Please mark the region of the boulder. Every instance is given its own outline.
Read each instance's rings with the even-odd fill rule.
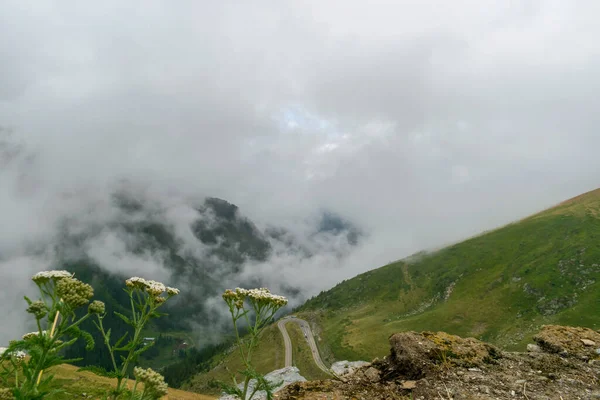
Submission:
[[[473,338],[463,338],[442,332],[424,332],[420,333],[414,332],[403,332],[395,334],[390,337],[391,351],[388,364],[388,377],[391,373],[410,379],[419,379],[433,368],[447,368],[455,366],[466,367],[477,367],[494,362],[501,357],[501,351],[496,347]]]
[[[551,325],[544,325],[538,334],[533,338],[543,351],[551,353],[556,353],[566,357],[573,357],[583,359],[597,358],[595,351],[595,344],[600,342],[600,333],[588,328]]]

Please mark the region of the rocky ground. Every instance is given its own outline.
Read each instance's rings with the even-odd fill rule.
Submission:
[[[279,384],[275,391],[281,390],[284,387],[294,382],[304,382],[307,380],[302,376],[300,374],[298,368],[294,367],[287,367],[273,371],[265,376],[265,379],[272,384]],[[253,400],[261,400],[266,398],[266,391],[257,391],[253,397]],[[237,399],[234,395],[227,395],[223,394],[218,400],[233,400]],[[249,387],[248,394],[253,392],[256,382],[254,379],[249,381]],[[237,386],[241,389],[243,389],[243,382]]]
[[[547,325],[534,338],[536,343],[529,345],[526,353],[505,352],[491,345],[472,338],[463,338],[440,332],[407,332],[390,336],[391,354],[382,360],[376,360],[334,380],[292,383],[274,395],[278,400],[307,399],[401,399],[484,400],[499,399],[552,400],[600,399],[600,333],[590,329]]]

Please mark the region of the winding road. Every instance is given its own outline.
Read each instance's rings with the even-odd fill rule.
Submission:
[[[310,326],[307,321],[293,317],[285,317],[278,321],[278,327],[281,332],[284,339],[285,353],[285,367],[293,366],[292,353],[292,343],[286,328],[285,325],[288,323],[295,323],[299,325],[311,350],[314,362],[320,369],[329,374],[331,374],[331,372],[323,362],[321,358]]]

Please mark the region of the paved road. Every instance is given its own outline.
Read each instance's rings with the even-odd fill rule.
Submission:
[[[320,369],[329,374],[332,373],[323,362],[321,358],[311,329],[307,321],[297,318],[288,318],[290,317],[281,319],[278,323],[278,326],[284,338],[285,354],[285,367],[292,366],[293,361],[292,358],[292,344],[289,335],[285,326],[288,323],[295,323],[299,325],[311,350],[314,362]]]

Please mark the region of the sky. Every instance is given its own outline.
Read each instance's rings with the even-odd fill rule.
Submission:
[[[365,240],[324,279],[309,279],[298,270],[296,260],[273,260],[257,269],[270,276],[277,269],[285,279],[300,280],[308,295],[325,289],[338,281],[424,249],[436,248],[512,221],[599,186],[600,110],[600,27],[597,23],[598,1],[483,1],[477,0],[331,1],[105,1],[101,2],[0,0],[0,279],[5,302],[30,286],[23,278],[48,264],[46,255],[36,244],[51,238],[61,217],[76,218],[84,225],[114,217],[105,193],[120,182],[135,182],[159,203],[172,204],[179,198],[221,197],[237,205],[256,223],[293,227],[322,210],[332,210],[348,219],[366,233]],[[312,260],[315,275],[331,262],[330,257]],[[185,220],[186,210],[175,214]]]

